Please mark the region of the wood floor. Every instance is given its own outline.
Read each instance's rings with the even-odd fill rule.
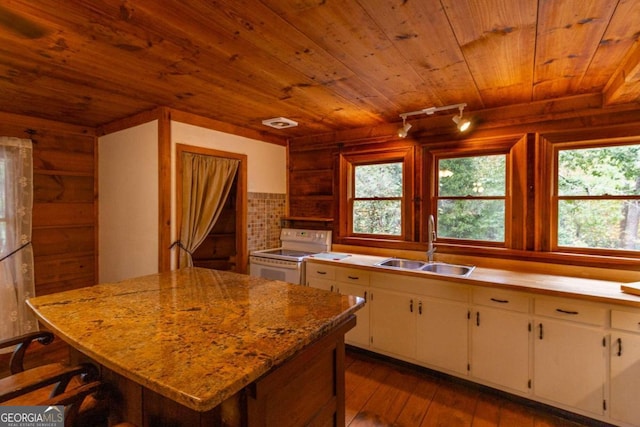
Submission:
[[[565,419],[541,408],[521,403],[497,393],[421,369],[390,362],[350,348],[346,355],[345,389],[346,401],[346,427],[353,427],[527,427],[567,427],[600,426],[604,424],[585,420],[578,421]],[[44,363],[65,361],[68,356],[68,350],[65,344],[58,340],[46,349],[36,344],[26,355],[25,364],[27,368]],[[1,360],[9,355],[1,355]],[[1,377],[7,372],[0,372]]]
[[[345,388],[346,394],[346,427],[384,427],[388,426],[401,427],[464,427],[573,427],[603,425],[595,422],[578,422],[569,420],[550,413],[541,408],[534,408],[507,398],[498,393],[489,392],[485,389],[437,375],[425,370],[390,363],[359,352],[348,350],[346,358]]]

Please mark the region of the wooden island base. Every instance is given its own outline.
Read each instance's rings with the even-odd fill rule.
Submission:
[[[102,366],[102,377],[105,382],[114,386],[122,397],[116,408],[116,416],[139,426],[204,427],[218,426],[227,427],[263,427],[332,426],[343,427],[345,423],[344,362],[345,355],[344,334],[355,326],[355,316],[351,316],[327,335],[307,347],[279,366],[235,394],[210,411],[198,412],[150,390]],[[78,352],[74,359],[87,359]]]

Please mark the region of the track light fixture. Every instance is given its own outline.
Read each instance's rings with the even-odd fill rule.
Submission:
[[[464,132],[468,130],[469,129],[471,125],[471,121],[468,119],[463,119],[463,112],[464,106],[460,106],[459,109],[459,115],[453,117],[452,119],[455,124],[460,132]]]
[[[417,115],[424,114],[431,115],[437,112],[459,108],[459,115],[454,116],[452,120],[455,122],[460,132],[467,131],[471,125],[471,121],[467,119],[463,119],[463,110],[467,105],[465,102],[460,104],[456,104],[439,107],[431,107],[420,110],[399,114],[403,121],[403,126],[398,129],[398,136],[402,138],[406,137],[411,126],[411,125],[406,122],[407,117]]]
[[[412,126],[412,125],[406,122],[406,117],[402,117],[403,119],[403,125],[402,127],[398,129],[398,137],[403,138],[405,138],[407,136],[408,132]]]

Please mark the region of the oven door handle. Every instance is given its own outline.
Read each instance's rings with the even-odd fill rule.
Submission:
[[[250,256],[250,263],[256,265],[275,268],[296,269],[298,269],[300,263],[294,261],[288,262],[269,262],[270,258],[263,258],[254,256]]]

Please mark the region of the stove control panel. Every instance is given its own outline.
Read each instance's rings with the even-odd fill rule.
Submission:
[[[331,231],[327,230],[314,230],[294,229],[284,228],[281,232],[281,242],[302,242],[319,244],[324,245],[331,245]]]

